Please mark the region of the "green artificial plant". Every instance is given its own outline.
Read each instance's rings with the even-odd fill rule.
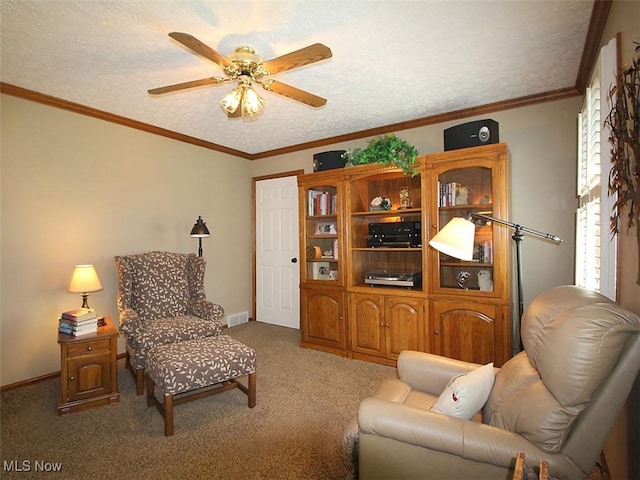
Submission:
[[[394,134],[387,134],[380,137],[370,140],[366,149],[356,148],[348,151],[342,156],[347,160],[346,164],[351,166],[375,163],[385,166],[392,165],[402,169],[404,174],[414,176],[419,173],[415,166],[418,153],[416,148],[405,140],[398,137]]]

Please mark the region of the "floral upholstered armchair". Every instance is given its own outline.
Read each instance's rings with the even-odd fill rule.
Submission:
[[[222,326],[219,320],[225,312],[220,305],[207,301],[204,286],[205,259],[194,254],[184,254],[156,251],[133,255],[115,257],[119,285],[117,298],[120,324],[120,330],[124,336],[126,345],[126,365],[135,378],[137,395],[144,394],[144,373],[146,352],[155,346],[222,334]]]

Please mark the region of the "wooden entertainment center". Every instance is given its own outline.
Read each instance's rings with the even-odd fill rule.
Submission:
[[[302,346],[353,358],[394,365],[401,350],[418,350],[483,364],[491,362],[500,367],[509,357],[509,230],[489,222],[476,222],[474,260],[467,262],[448,257],[429,246],[428,242],[452,217],[464,217],[471,209],[498,218],[508,219],[508,147],[501,143],[418,156],[418,175],[408,177],[400,169],[373,164],[323,171],[299,176],[301,308]],[[406,242],[405,233],[380,237],[370,232],[410,228],[411,240]],[[407,274],[416,280],[411,283],[393,282]],[[379,275],[391,280],[385,284],[372,284]],[[422,235],[416,242],[415,231]],[[391,209],[383,208],[389,200]]]

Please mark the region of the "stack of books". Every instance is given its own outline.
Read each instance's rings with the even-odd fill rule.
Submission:
[[[93,309],[79,308],[62,313],[59,322],[59,332],[75,336],[79,336],[97,332],[98,328],[98,319]]]

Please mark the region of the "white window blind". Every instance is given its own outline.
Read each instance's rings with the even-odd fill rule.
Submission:
[[[615,81],[617,50],[617,43],[615,38],[602,48],[588,88],[585,97],[582,110],[578,118],[578,148],[577,193],[579,200],[579,205],[576,215],[576,244],[575,281],[577,285],[597,291],[614,300],[616,295],[616,242],[610,235],[609,222],[613,200],[608,194],[608,178],[610,167],[608,144],[609,131],[603,123],[611,107],[607,98],[611,86]]]

